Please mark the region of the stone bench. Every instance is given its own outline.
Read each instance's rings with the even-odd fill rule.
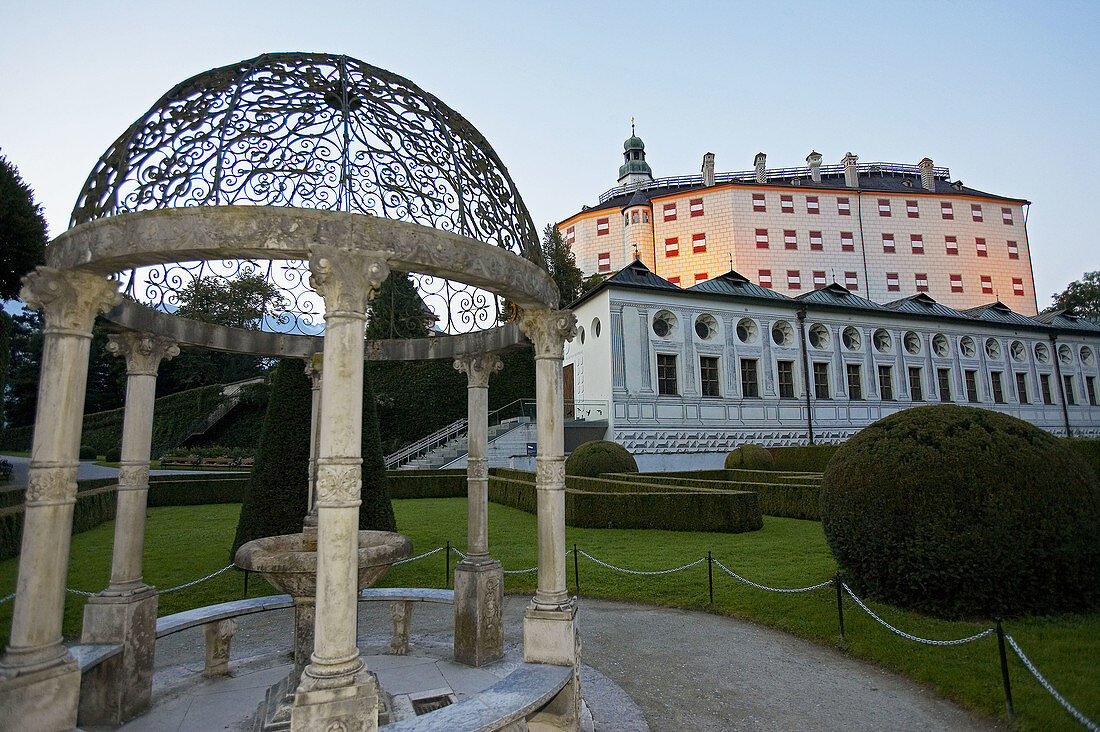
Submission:
[[[367,588],[360,594],[360,601],[388,601],[392,603],[390,608],[393,621],[393,636],[389,652],[393,655],[407,655],[408,651],[410,626],[414,607],[418,603],[454,604],[454,590],[423,588]]]
[[[69,647],[69,651],[76,660],[81,673],[85,673],[105,661],[121,653],[123,648],[121,644],[81,644]]]
[[[461,701],[415,718],[394,723],[385,727],[386,732],[427,732],[431,730],[465,730],[483,732],[526,728],[522,721],[547,705],[570,682],[573,667],[524,663],[503,679],[488,688]]]

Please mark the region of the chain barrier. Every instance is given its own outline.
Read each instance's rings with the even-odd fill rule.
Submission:
[[[1004,636],[1020,659],[1028,669],[1051,695],[1074,717],[1083,725],[1093,732],[1100,732],[1100,726],[1085,716],[1068,702],[1046,679],[1035,667],[1010,635],[1006,634]]]
[[[987,636],[994,632],[995,628],[991,627],[979,633],[969,637],[953,640],[934,640],[921,638],[904,632],[891,625],[876,614],[859,599],[846,584],[842,582],[842,587],[847,593],[864,611],[881,624],[900,636],[914,641],[930,645],[943,646],[949,646],[960,645],[975,641]]]
[[[528,569],[518,570],[501,570],[505,574],[521,574],[528,573],[536,571],[538,568],[537,566]]]
[[[202,578],[164,590],[159,590],[158,595],[170,593],[193,586],[219,575],[237,566],[235,564],[231,564]]]
[[[438,547],[438,548],[417,556],[398,561],[393,563],[393,567],[394,566],[418,560],[437,553],[444,550],[444,547]]]
[[[4,604],[14,599],[16,594],[17,593],[13,592],[8,595],[0,599],[0,605]]]
[[[687,569],[707,561],[706,557],[701,558],[691,563],[677,568],[657,571],[639,571],[627,569],[615,566],[602,561],[588,554],[585,551],[577,549],[577,553],[606,568],[625,573],[635,575],[643,575],[648,576],[669,574]]]
[[[72,594],[78,595],[86,597],[93,597],[96,593],[91,592],[87,592],[69,588],[66,588],[66,592]]]
[[[800,588],[794,588],[790,589],[784,588],[774,588],[759,584],[740,576],[725,566],[719,561],[715,559],[712,562],[731,576],[744,583],[759,589],[768,591],[784,593],[799,593],[819,589],[834,584],[831,579],[816,585]]]

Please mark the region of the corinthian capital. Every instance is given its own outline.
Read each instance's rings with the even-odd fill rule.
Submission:
[[[311,249],[310,265],[311,285],[324,299],[327,313],[342,313],[365,314],[371,299],[389,273],[388,263],[381,257],[332,247],[316,246]]]
[[[118,291],[118,282],[96,275],[78,271],[60,270],[45,266],[40,266],[22,278],[23,285],[19,296],[31,308],[43,311],[45,319],[44,332],[59,332],[77,335],[90,335],[96,315],[120,303],[123,297]]]
[[[150,333],[127,332],[108,335],[107,350],[115,355],[126,359],[127,375],[156,375],[162,360],[169,360],[180,354],[180,350],[174,339]]]
[[[534,344],[536,358],[561,358],[564,342],[572,340],[577,330],[575,314],[569,310],[540,309],[521,311],[519,318],[519,325],[522,330]]]
[[[476,387],[487,388],[491,373],[502,371],[503,363],[497,354],[484,354],[476,355],[468,354],[456,357],[453,365],[456,370],[463,372],[467,375],[469,387]]]

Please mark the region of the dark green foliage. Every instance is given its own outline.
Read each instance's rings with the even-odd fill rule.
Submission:
[[[124,403],[126,380],[126,360],[112,354],[106,350],[108,330],[102,321],[97,321],[93,328],[85,395],[84,414],[90,414],[120,408]]]
[[[39,205],[35,203],[33,193],[21,178],[16,167],[0,155],[0,300],[18,298],[21,277],[38,265],[44,263],[44,250],[47,240],[47,226]]]
[[[33,423],[37,397],[38,379],[42,348],[42,316],[36,311],[26,310],[12,316],[10,342],[10,359],[4,408],[5,426],[10,427],[28,426]],[[30,442],[28,436],[26,445],[28,450]]]
[[[740,470],[702,470],[673,473],[644,473],[612,476],[621,481],[640,481],[691,488],[717,490],[751,491],[757,493],[760,512],[767,515],[803,519],[819,520],[818,500],[821,488],[820,479],[806,474]]]
[[[362,485],[361,494],[362,502],[359,509],[359,529],[364,530],[392,531],[396,530],[396,522],[386,483],[386,473],[381,446],[375,396],[369,380],[365,374],[363,387],[362,446]]]
[[[105,462],[112,463],[118,463],[121,459],[121,447],[115,446],[106,450],[104,457]]]
[[[1061,440],[1021,420],[992,411],[953,405],[934,405],[904,410],[870,425],[841,447],[826,468],[820,502],[822,524],[831,550],[857,591],[875,599],[937,615],[991,617],[1100,608],[1100,486],[1086,464]]]
[[[367,339],[396,339],[428,337],[436,317],[424,303],[415,285],[405,272],[391,271],[370,303],[369,319],[365,334]]]
[[[766,448],[753,444],[745,444],[736,448],[729,453],[725,460],[725,468],[730,469],[741,468],[755,470],[773,470],[774,462],[771,452]]]
[[[245,474],[235,476],[218,474],[208,475],[198,473],[192,475],[157,476],[151,480],[148,501],[149,507],[242,503],[248,491],[249,476]]]
[[[12,317],[6,312],[0,309],[0,406],[3,401],[2,397],[7,383],[7,377],[11,359],[10,341],[12,326]],[[0,417],[2,417],[2,412],[0,412]]]
[[[312,386],[300,360],[282,359],[271,374],[269,402],[263,425],[254,468],[251,474],[248,491],[243,504],[230,556],[244,543],[258,538],[300,532],[307,511],[310,447],[310,430],[312,407]]]
[[[98,455],[96,449],[88,445],[81,445],[79,448],[79,460],[95,460]]]
[[[1073,451],[1089,465],[1100,481],[1100,439],[1069,438],[1065,441]]]
[[[265,413],[267,408],[269,388],[266,383],[256,383],[242,387],[238,405],[204,433],[190,437],[183,444],[189,447],[199,448],[213,446],[241,449],[253,455],[259,443]]]
[[[612,441],[594,440],[578,446],[570,455],[566,461],[565,467],[567,475],[574,476],[596,477],[604,473],[626,473],[638,471],[637,463],[632,455],[622,446]]]
[[[467,496],[467,472],[464,468],[455,470],[392,470],[387,472],[386,481],[388,491],[393,499],[440,498],[463,498]]]
[[[814,445],[776,447],[770,448],[774,461],[774,470],[791,471],[823,472],[829,461],[840,446],[839,444],[816,444]]]
[[[583,272],[576,266],[574,254],[555,224],[547,224],[543,232],[541,247],[546,266],[560,293],[559,307],[565,308],[582,293]]]
[[[379,426],[384,454],[389,454],[467,416],[467,377],[455,370],[450,359],[435,360],[396,362],[368,362],[365,367],[378,401]],[[526,347],[510,350],[501,354],[504,369],[491,377],[489,389],[489,410],[493,411],[521,399],[534,399],[534,369],[533,348]]]
[[[1064,291],[1053,295],[1053,308],[1072,310],[1083,317],[1100,318],[1100,271],[1086,272],[1081,279],[1070,283]]]

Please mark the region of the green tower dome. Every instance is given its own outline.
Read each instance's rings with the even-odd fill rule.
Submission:
[[[619,169],[618,183],[623,184],[630,184],[652,180],[652,171],[645,159],[644,142],[634,132],[632,123],[632,134],[624,143],[624,163]]]

